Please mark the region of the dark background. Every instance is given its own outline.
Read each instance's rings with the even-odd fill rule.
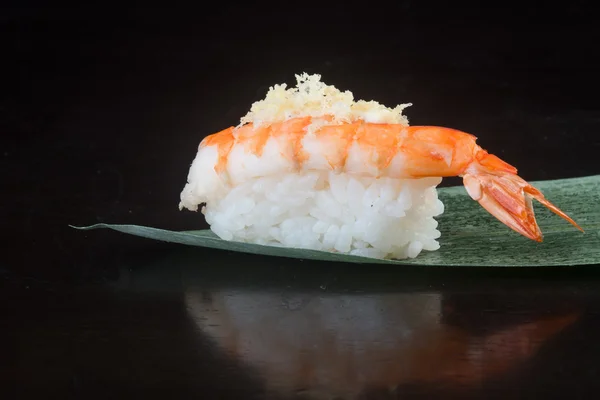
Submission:
[[[592,8],[582,1],[555,5],[467,7],[452,3],[402,1],[392,5],[376,4],[237,5],[226,3],[194,8],[68,8],[21,4],[5,7],[0,16],[2,74],[0,96],[0,181],[4,189],[1,199],[0,322],[3,349],[0,358],[2,386],[8,394],[90,398],[156,394],[210,398],[264,398],[267,378],[234,357],[227,357],[189,321],[181,296],[192,280],[208,292],[228,287],[280,293],[290,290],[312,297],[323,294],[350,293],[439,293],[453,311],[443,322],[474,338],[550,316],[578,312],[578,321],[544,344],[541,352],[497,377],[482,377],[479,384],[463,389],[404,381],[393,395],[378,387],[364,389],[363,398],[463,397],[531,398],[538,389],[546,399],[595,393],[598,355],[597,275],[593,266],[574,269],[501,270],[359,267],[257,257],[200,249],[188,249],[109,232],[75,232],[67,224],[132,223],[175,230],[205,228],[201,216],[177,210],[179,195],[198,144],[204,136],[234,124],[275,83],[295,84],[294,73],[321,73],[324,81],[352,91],[356,98],[379,101],[387,105],[413,102],[406,112],[412,124],[449,126],[475,134],[481,145],[517,167],[527,181],[599,174],[600,114],[597,49],[599,33]],[[311,398],[306,390],[295,398]],[[443,184],[460,184],[451,178]]]

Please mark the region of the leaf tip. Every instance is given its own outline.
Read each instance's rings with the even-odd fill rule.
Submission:
[[[71,228],[79,230],[90,230],[102,227],[105,224],[96,224],[88,226],[77,226],[69,224],[68,226]]]

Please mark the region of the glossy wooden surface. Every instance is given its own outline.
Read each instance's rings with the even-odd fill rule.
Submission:
[[[178,196],[200,139],[234,123],[273,83],[293,82],[293,73],[312,72],[360,97],[390,104],[414,102],[407,112],[412,124],[446,125],[478,135],[481,144],[518,168],[528,181],[598,174],[600,118],[596,63],[592,56],[597,31],[588,11],[575,2],[553,12],[554,19],[543,18],[533,10],[482,12],[401,2],[397,9],[322,9],[328,17],[298,28],[301,21],[275,12],[223,5],[221,12],[74,10],[13,8],[2,20],[4,83],[0,94],[2,211],[0,274],[0,386],[5,398],[141,398],[145,397],[266,399],[517,398],[595,398],[598,387],[600,276],[596,267],[519,269],[430,268],[344,265],[260,257],[164,244],[107,231],[81,232],[69,229],[67,224],[134,223],[171,229],[205,229],[201,216],[177,210]]]

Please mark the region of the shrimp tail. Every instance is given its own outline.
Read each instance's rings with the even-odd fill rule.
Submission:
[[[468,194],[493,216],[510,228],[528,238],[542,243],[543,235],[535,218],[532,199],[536,200],[583,232],[583,230],[574,220],[545,198],[541,191],[534,187],[517,175],[517,169],[482,149],[477,152],[475,159],[467,169],[463,177],[463,182]]]

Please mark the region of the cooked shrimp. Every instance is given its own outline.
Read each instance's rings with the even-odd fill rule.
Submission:
[[[332,171],[363,176],[408,179],[461,176],[468,194],[497,219],[515,231],[530,239],[542,242],[542,233],[535,219],[531,198],[535,199],[582,231],[581,227],[565,213],[546,199],[542,193],[517,175],[517,169],[477,145],[475,136],[454,129],[430,126],[410,126],[400,123],[372,123],[359,120],[343,123],[331,122],[332,118],[321,118],[307,116],[290,118],[284,121],[256,126],[251,123],[229,128],[207,137],[201,143],[196,161],[204,166],[203,188],[196,187],[193,201],[182,195],[182,206],[195,210],[209,192],[228,185],[234,185],[256,177],[284,172],[305,171]]]

